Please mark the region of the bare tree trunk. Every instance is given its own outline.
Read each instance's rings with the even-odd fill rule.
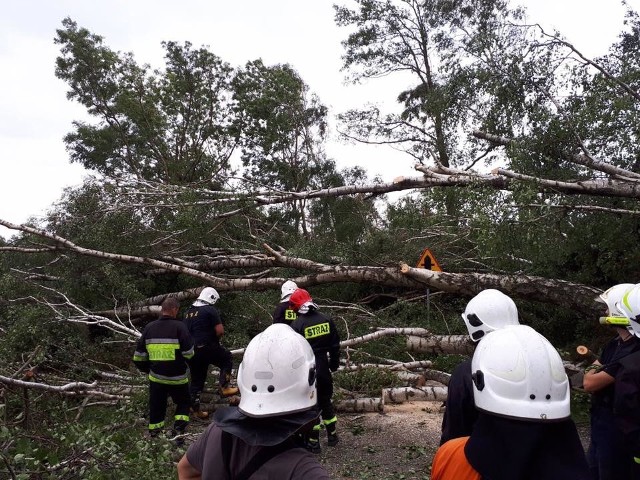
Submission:
[[[384,402],[382,398],[357,398],[355,399],[350,399],[339,401],[334,403],[334,408],[339,412],[363,413],[366,412],[384,412]]]
[[[406,387],[400,388],[387,388],[382,390],[382,396],[384,403],[402,403],[406,401],[446,401],[448,391],[447,387],[426,386],[419,388]]]
[[[407,350],[414,352],[438,354],[455,354],[470,355],[474,353],[475,345],[467,335],[447,335],[439,336],[434,335],[427,337],[407,336]]]

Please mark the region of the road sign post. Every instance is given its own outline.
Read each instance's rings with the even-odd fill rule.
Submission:
[[[441,272],[442,270],[438,262],[433,254],[430,249],[426,248],[422,253],[417,263],[416,268],[422,268],[433,271]],[[427,317],[427,327],[430,322],[430,290],[427,286],[426,293]]]

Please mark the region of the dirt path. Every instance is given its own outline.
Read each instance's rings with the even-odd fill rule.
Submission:
[[[333,479],[405,479],[429,479],[431,461],[439,443],[442,415],[440,411],[440,402],[409,402],[399,405],[386,405],[384,414],[339,414],[339,427],[340,443],[335,447],[327,447],[325,438],[322,438],[323,448],[319,458]]]
[[[322,451],[318,457],[333,479],[416,480],[429,480],[431,462],[439,444],[442,419],[441,402],[406,402],[398,405],[386,404],[384,413],[348,414],[344,413],[338,414],[338,431],[341,443],[334,447],[327,447],[326,442],[326,434],[322,433],[321,439]],[[578,425],[584,448],[588,445],[589,425]],[[206,427],[206,421],[193,429],[194,433]]]

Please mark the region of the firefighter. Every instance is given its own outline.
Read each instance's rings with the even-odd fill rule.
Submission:
[[[308,449],[314,453],[320,453],[321,449],[319,441],[320,433],[323,423],[327,433],[329,446],[335,446],[339,440],[337,433],[337,419],[332,405],[333,385],[332,373],[339,369],[340,339],[334,322],[328,317],[319,312],[308,291],[301,289],[296,289],[289,299],[292,309],[297,313],[297,319],[290,325],[294,330],[303,336],[310,344],[315,354],[317,369],[318,404],[321,410],[322,422],[318,422],[308,436]]]
[[[287,325],[273,324],[252,339],[245,351],[243,360],[238,369],[238,383],[241,394],[239,406],[222,408],[215,412],[214,422],[189,448],[177,466],[179,480],[234,478],[251,478],[254,473],[260,478],[311,480],[326,480],[330,478],[326,471],[314,456],[304,449],[304,444],[300,439],[301,434],[315,424],[319,415],[317,407],[315,357],[310,345]]]
[[[471,358],[468,358],[455,368],[450,378],[445,410],[442,424],[441,445],[451,439],[470,435],[478,414],[474,404],[471,374]],[[488,333],[506,326],[519,324],[517,307],[511,298],[496,289],[487,289],[482,291],[469,301],[462,316],[472,341],[478,342]]]
[[[297,317],[296,313],[290,308],[289,300],[294,291],[298,288],[296,283],[290,280],[288,280],[281,285],[281,295],[280,302],[276,308],[272,316],[273,320],[273,323],[284,323],[290,325]]]
[[[488,333],[478,345],[472,359],[474,401],[479,415],[471,435],[450,440],[439,448],[434,458],[431,473],[431,480],[478,480],[482,479],[503,480],[589,480],[589,470],[576,427],[570,417],[570,387],[561,358],[553,346],[542,336],[527,326],[515,325]]]
[[[148,374],[149,384],[149,423],[148,427],[150,436],[155,437],[164,427],[167,404],[167,396],[171,398],[176,407],[172,435],[179,435],[184,433],[189,421],[189,410],[190,400],[188,382],[188,369],[186,361],[194,355],[194,348],[193,341],[184,324],[176,318],[179,310],[179,302],[173,297],[169,297],[161,304],[161,317],[157,320],[151,322],[145,327],[137,344],[133,359],[134,363],[139,370]]]
[[[615,423],[622,438],[622,443],[626,446],[627,458],[631,465],[631,474],[628,478],[640,479],[640,351],[636,351],[619,360],[620,367],[614,383],[614,401]],[[636,337],[640,337],[640,284],[635,284],[625,291],[620,300],[612,306],[630,321],[631,329]]]
[[[232,367],[232,357],[231,352],[221,345],[220,340],[224,333],[224,327],[217,309],[213,306],[220,297],[217,291],[212,287],[205,287],[185,314],[185,323],[194,341],[195,347],[195,353],[189,364],[191,372],[190,394],[191,398],[191,408],[195,417],[206,418],[209,413],[200,411],[200,396],[206,381],[209,365],[215,365],[220,369],[219,384],[221,396],[230,396],[238,393],[238,388],[230,386]]]
[[[632,465],[626,443],[620,430],[616,425],[615,400],[615,382],[621,368],[621,360],[640,349],[640,340],[625,326],[612,325],[617,335],[604,346],[599,359],[585,369],[582,388],[591,393],[591,438],[588,454],[589,465],[594,480],[622,480],[630,478]],[[598,300],[607,304],[607,317],[623,317],[624,313],[617,308],[625,294],[633,285],[629,284],[620,284],[612,287],[599,296]]]

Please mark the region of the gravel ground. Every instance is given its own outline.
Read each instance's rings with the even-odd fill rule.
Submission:
[[[386,404],[384,413],[346,414],[338,414],[338,433],[341,441],[334,447],[327,447],[324,431],[321,438],[322,452],[318,457],[333,479],[419,480],[430,480],[430,464],[439,444],[442,419],[441,402],[423,402],[417,401],[395,405]],[[586,449],[589,441],[589,425],[579,425],[578,429]],[[206,427],[208,421],[194,423],[190,428],[193,438]],[[193,440],[188,438],[187,444]]]
[[[340,442],[336,447],[324,447],[319,458],[333,479],[428,479],[431,462],[439,443],[442,415],[440,411],[440,402],[408,402],[398,405],[385,405],[385,413],[349,414],[338,414]]]

